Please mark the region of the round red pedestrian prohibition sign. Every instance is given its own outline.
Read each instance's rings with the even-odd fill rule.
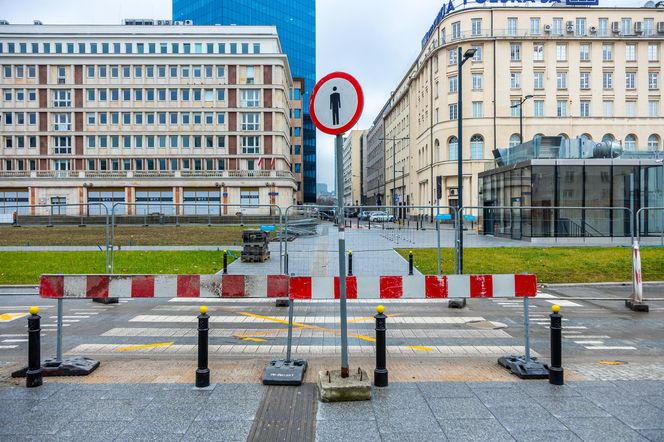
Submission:
[[[341,72],[334,72],[323,77],[315,86],[311,96],[309,107],[311,117],[317,128],[326,133],[336,135],[344,133],[356,124],[362,112],[364,102],[363,93],[358,81],[349,74]]]

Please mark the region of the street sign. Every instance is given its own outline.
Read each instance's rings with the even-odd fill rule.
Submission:
[[[364,101],[362,90],[357,80],[349,74],[342,72],[334,72],[323,77],[315,86],[312,93],[309,106],[310,114],[314,123],[318,129],[328,134],[337,135],[344,133],[356,124],[362,112]]]

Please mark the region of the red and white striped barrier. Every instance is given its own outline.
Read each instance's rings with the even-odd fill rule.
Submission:
[[[44,298],[96,298],[119,297],[129,298],[178,297],[228,297],[289,298],[302,300],[313,299],[339,299],[339,277],[322,277],[275,275],[113,275],[42,275],[40,279],[40,296]],[[536,297],[536,276],[527,274],[501,274],[497,275],[466,275],[384,276],[370,277],[347,276],[347,299],[402,299]]]

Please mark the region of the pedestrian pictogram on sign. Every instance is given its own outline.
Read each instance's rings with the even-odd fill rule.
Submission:
[[[357,80],[349,74],[341,72],[336,72],[327,75],[318,82],[314,88],[310,102],[310,112],[313,121],[317,128],[328,134],[337,135],[345,132],[355,125],[361,115],[363,106],[363,92]]]

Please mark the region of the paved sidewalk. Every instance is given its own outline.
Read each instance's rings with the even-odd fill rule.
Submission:
[[[535,441],[664,441],[664,381],[572,381],[561,387],[551,386],[545,381],[479,382],[392,382],[388,388],[374,389],[372,402],[323,404],[316,401],[312,383],[301,387],[264,387],[258,383],[220,383],[199,391],[188,384],[74,384],[47,381],[42,387],[30,389],[0,383],[0,441],[43,440],[131,441],[144,440],[175,441],[218,441],[275,440],[256,430],[271,425],[278,434],[290,435],[291,440],[311,440],[314,433],[316,441]],[[311,411],[306,422],[295,419],[297,410],[275,409],[269,404],[289,392]],[[271,421],[266,420],[265,410],[269,410]],[[292,393],[294,388],[308,394]],[[307,405],[302,403],[303,396],[307,398]]]

